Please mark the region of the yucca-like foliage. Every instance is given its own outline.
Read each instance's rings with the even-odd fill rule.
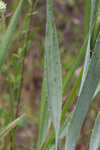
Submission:
[[[71,69],[66,76],[62,86],[62,72],[60,60],[59,44],[57,34],[54,16],[53,9],[53,0],[47,0],[46,10],[46,29],[45,40],[44,63],[44,75],[42,87],[41,102],[40,119],[40,123],[39,136],[37,144],[37,150],[57,150],[61,149],[70,150],[75,150],[75,145],[76,147],[78,137],[80,133],[80,130],[91,103],[93,99],[97,94],[100,90],[99,81],[100,83],[100,0],[91,0],[91,13],[89,31],[87,34],[85,41],[77,58]],[[13,16],[7,29],[4,33],[3,37],[0,37],[0,70],[7,57],[9,48],[13,40],[14,34],[20,13],[24,4],[24,0],[20,0],[19,4]],[[90,150],[100,150],[100,113],[98,113],[97,117],[91,137],[90,142]],[[85,63],[75,84],[70,95],[65,103],[62,109],[62,100],[66,93],[67,89],[68,89],[74,73],[84,56],[86,51]],[[7,135],[12,129],[22,121],[26,119],[22,116],[17,118],[0,131],[0,137],[1,139]],[[66,113],[71,105],[80,85],[80,88],[78,99],[76,105],[74,109],[70,114],[66,120]],[[25,16],[27,21],[26,26],[26,31],[28,34],[28,28],[30,20],[29,14]],[[0,7],[3,13],[5,8],[6,10],[6,5],[3,6],[4,2],[0,1]],[[60,140],[65,137],[66,137],[65,143],[65,147],[60,144]],[[53,127],[53,131],[50,130],[52,126]],[[30,5],[33,3],[29,0]],[[49,133],[51,133],[48,138]],[[82,83],[81,81],[82,78]],[[81,82],[81,87],[80,84]]]
[[[61,91],[59,91],[60,90],[62,90],[63,96],[68,88],[73,74],[81,60],[84,55],[85,49],[87,49],[86,52],[85,62],[83,71],[83,75],[80,90],[79,95],[76,106],[75,107],[72,113],[69,118],[66,122],[61,129],[61,131],[59,135],[58,132],[59,124],[56,120],[54,116],[57,112],[57,114],[61,112],[61,103],[59,103],[59,108],[56,103],[57,99],[57,95],[58,93],[54,92],[57,88],[57,81],[61,85],[61,81],[60,76],[57,78],[61,73],[62,72],[58,72],[61,70],[61,66],[56,63],[56,59],[58,59],[58,63],[60,58],[59,58],[58,54],[55,55],[58,45],[58,43],[55,35],[55,31],[53,31],[55,27],[53,17],[53,8],[52,10],[53,5],[51,5],[51,1],[47,0],[47,14],[46,45],[45,50],[46,60],[46,69],[47,73],[46,75],[47,89],[47,93],[48,107],[50,107],[50,112],[52,109],[51,116],[51,120],[52,119],[55,130],[55,135],[53,131],[52,133],[46,144],[45,144],[43,150],[47,150],[48,148],[53,149],[52,144],[54,140],[54,136],[56,141],[56,145],[55,147],[59,149],[59,146],[58,135],[62,137],[66,135],[66,137],[65,150],[75,150],[75,148],[82,124],[84,120],[87,113],[89,107],[94,97],[98,92],[99,90],[98,86],[100,79],[100,75],[99,77],[100,71],[100,32],[99,34],[100,28],[100,19],[99,21],[100,15],[99,13],[100,9],[100,4],[99,0],[91,0],[91,10],[90,25],[86,40],[78,58],[73,66],[73,67],[66,77],[65,80],[64,84],[63,89],[59,88],[58,90],[60,95]],[[71,94],[68,99],[62,111],[62,116],[56,115],[56,118],[61,116],[61,122],[62,122],[69,107],[72,102],[76,92],[80,84],[82,71],[81,71],[80,75],[73,89]],[[97,140],[98,136],[95,128],[94,126],[94,129],[91,141],[92,141],[95,150],[99,150],[98,149],[100,143],[100,139]],[[55,84],[51,83],[53,82],[53,77],[58,79],[58,81],[55,80]],[[55,68],[53,71],[53,67],[58,68],[56,67],[60,68],[55,73]],[[96,125],[98,121],[100,116],[98,115],[95,125],[96,127]],[[99,130],[100,125],[98,125],[98,129],[97,130]],[[91,143],[90,145],[90,149],[91,149],[92,145]],[[54,100],[52,96],[55,96]],[[61,101],[61,96],[60,97],[59,95],[59,97]],[[58,109],[55,108],[57,107]],[[58,125],[55,124],[57,123]]]
[[[100,80],[100,75],[99,77],[100,69],[100,35],[99,31],[100,28],[98,24],[99,24],[99,10],[100,6],[99,1],[91,1],[91,18],[89,36],[87,48],[87,54],[86,56],[84,70],[83,75],[83,79],[82,81],[80,93],[77,104],[76,104],[72,118],[70,122],[66,143],[65,149],[68,150],[74,150],[75,148],[76,143],[81,127],[84,120],[90,104],[91,104],[92,99],[97,87]]]

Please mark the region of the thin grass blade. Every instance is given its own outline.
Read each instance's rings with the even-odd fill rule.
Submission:
[[[63,87],[63,97],[65,95],[68,88],[72,79],[73,75],[75,72],[82,59],[84,59],[87,45],[88,41],[88,36],[87,34],[86,40],[84,42],[83,46],[80,51],[80,54],[77,56],[76,61],[73,65],[72,67],[66,76],[64,80]]]
[[[39,133],[39,137],[38,141],[37,150],[40,150],[44,142],[48,132],[50,122],[50,118],[48,108],[47,95],[46,80],[44,77],[42,88],[41,104],[40,115],[40,124]]]
[[[91,0],[91,12],[90,23],[89,34],[87,48],[85,60],[84,67],[83,75],[81,84],[80,88],[80,92],[79,92],[80,94],[85,80],[86,75],[87,75],[89,63],[90,61],[90,48],[91,50],[90,45],[92,33],[93,25],[95,18],[95,12],[96,0]]]
[[[91,0],[85,0],[85,26],[84,24],[85,30],[85,34],[86,36],[88,32],[89,33],[90,20],[91,8]]]
[[[75,86],[74,86],[70,95],[66,101],[66,102],[63,108],[61,117],[61,121],[63,121],[67,111],[68,111],[68,109],[72,103],[76,94],[76,93],[78,90],[79,86],[81,82],[83,70],[83,67],[82,69],[77,80],[76,81]]]
[[[100,81],[99,83],[96,90],[94,95],[93,98],[97,97],[96,96],[100,91]]]
[[[14,14],[11,20],[7,30],[2,39],[0,45],[0,69],[2,65],[5,61],[8,53],[8,51],[14,37],[14,34],[17,22],[18,22],[18,19],[20,15],[20,11],[21,12],[24,1],[25,0],[20,0],[20,1],[15,13]]]
[[[71,112],[68,116],[66,120],[65,120],[63,125],[61,129],[60,130],[60,139],[62,139],[66,136],[68,129],[68,125],[69,127],[70,122],[73,112]]]
[[[25,117],[27,116],[23,115],[22,116],[11,122],[8,126],[3,129],[0,130],[0,140],[6,136],[14,127],[17,127],[15,126],[19,124],[18,123],[24,119],[25,119]]]
[[[99,150],[100,148],[100,112],[99,112],[96,119],[94,127],[92,133],[90,141],[90,150]]]

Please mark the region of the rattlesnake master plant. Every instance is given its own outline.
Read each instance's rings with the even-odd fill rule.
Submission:
[[[1,0],[0,3],[0,15],[6,11],[6,6],[7,4]]]
[[[96,4],[95,9],[95,18],[93,26],[92,35],[91,41],[90,45],[91,51],[93,50],[95,46],[96,40],[100,31],[100,0],[96,1],[96,2],[95,6]]]

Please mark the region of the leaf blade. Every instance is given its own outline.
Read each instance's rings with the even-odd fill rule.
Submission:
[[[90,141],[90,148],[88,149],[93,150],[98,150],[98,149],[100,145],[100,112],[99,112],[96,119],[92,133]]]
[[[91,62],[89,66],[88,72],[86,77],[86,81],[85,79],[84,84],[76,105],[72,118],[69,128],[66,142],[65,150],[74,150],[81,127],[81,126],[83,122],[87,112],[90,104],[91,102],[96,89],[99,81],[100,79],[100,75],[99,77],[100,71],[100,33],[96,42],[96,47],[95,45],[94,53],[91,59]],[[77,128],[74,128],[75,127]]]
[[[91,50],[90,45],[92,33],[92,30],[95,17],[95,10],[96,0],[91,0],[91,11],[90,24],[89,34],[87,48],[86,54],[85,58],[84,67],[83,73],[82,80],[80,88],[80,92],[79,93],[81,92],[85,79],[87,74],[90,60],[90,48]]]
[[[47,0],[47,17],[46,34],[45,47],[46,65],[46,78],[47,86],[48,102],[50,110],[52,120],[55,131],[56,137],[56,150],[57,150],[58,140],[60,124],[61,111],[62,103],[62,87],[61,70],[61,66],[60,62],[59,49],[57,36],[55,24],[54,23],[53,12],[52,7],[53,9],[53,2],[51,0]]]
[[[5,60],[8,53],[8,50],[12,42],[14,33],[15,31],[16,26],[20,13],[21,12],[24,1],[25,0],[20,0],[20,1],[15,13],[12,18],[9,25],[7,30],[5,34],[4,35],[4,36],[1,41],[0,46],[0,69]]]
[[[37,147],[37,150],[41,149],[42,146],[45,140],[49,127],[50,118],[49,113],[47,101],[47,97],[46,86],[46,80],[44,75],[44,77],[42,87],[42,92],[41,101],[40,116],[40,122],[39,135]]]
[[[24,119],[25,115],[21,115],[23,116],[19,117],[10,123],[9,124],[8,126],[3,129],[0,130],[0,139],[4,138],[17,124],[22,120]]]

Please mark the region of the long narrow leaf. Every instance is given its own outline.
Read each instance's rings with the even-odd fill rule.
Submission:
[[[56,29],[54,22],[53,12],[52,7],[53,4],[52,0],[47,0],[47,17],[46,34],[45,48],[46,64],[46,76],[48,100],[49,107],[53,124],[55,130],[56,138],[56,150],[57,150],[58,140],[60,124],[61,111],[62,103],[62,87],[61,70],[61,66],[60,62],[59,49],[57,36]]]
[[[91,9],[91,0],[85,0],[85,27],[84,25],[85,29],[85,32],[86,36],[89,31],[90,21],[90,15],[91,11],[90,13]]]
[[[10,46],[13,39],[16,26],[16,24],[17,24],[20,13],[21,12],[24,1],[25,0],[20,0],[18,7],[16,10],[16,11],[12,18],[7,30],[1,41],[0,46],[0,69],[5,60],[8,53],[8,50]]]
[[[73,113],[72,111],[68,116],[66,120],[65,120],[63,125],[61,129],[60,130],[60,139],[63,139],[65,137],[68,130],[68,127]]]
[[[94,50],[94,54],[92,56],[88,71],[86,78],[86,81],[85,79],[84,84],[76,105],[72,118],[68,131],[66,143],[65,150],[74,150],[75,148],[75,144],[76,146],[77,139],[79,135],[82,124],[84,120],[90,104],[92,100],[94,94],[98,84],[100,80],[100,33],[96,42],[96,45]]]
[[[0,130],[0,140],[6,136],[16,125],[19,125],[17,124],[25,118],[25,115],[22,115],[22,116],[18,118],[12,122],[6,127],[5,128]]]
[[[99,83],[96,90],[94,95],[93,98],[95,98],[95,97],[100,91],[100,81]]]
[[[84,42],[83,46],[80,51],[80,54],[77,56],[76,61],[73,65],[72,67],[66,76],[64,80],[63,87],[63,97],[65,95],[68,88],[72,79],[73,75],[81,61],[84,57],[85,55],[87,45],[88,41],[88,36],[87,34],[86,40]]]
[[[76,82],[74,87],[73,87],[72,91],[70,95],[66,101],[66,102],[63,109],[61,117],[61,121],[63,121],[67,111],[68,111],[69,106],[71,105],[73,101],[77,91],[81,82],[82,77],[83,69],[82,69]]]
[[[46,88],[47,90],[46,85],[46,81],[44,76],[44,78],[42,88],[42,93],[41,102],[40,117],[40,124],[39,133],[39,137],[38,141],[37,150],[40,150],[43,144],[43,142],[44,142],[48,131],[50,119],[48,108],[47,97],[47,93]]]
[[[100,111],[97,116],[93,130],[91,137],[90,144],[90,150],[99,150],[100,148]]]
[[[85,59],[84,68],[82,80],[80,88],[80,93],[81,91],[85,80],[88,70],[88,69],[90,58],[90,44],[92,33],[93,24],[95,15],[95,10],[96,0],[91,0],[91,11],[90,24],[89,35],[87,47],[86,55]]]
[[[77,57],[75,64],[74,63],[71,69],[66,76],[64,80],[63,90],[63,94],[64,96],[70,84],[70,82],[72,79],[74,73],[80,62],[84,57],[86,50],[88,39],[88,35],[86,39],[84,42],[83,46],[80,51],[80,53]],[[53,131],[47,143],[45,144],[44,149],[45,150],[46,150],[49,145],[54,139],[54,134]],[[72,101],[71,97],[73,98],[76,93],[75,91],[77,90],[76,86],[77,88],[77,83],[79,86],[80,82],[78,82],[79,80],[77,82],[75,85],[74,89],[72,91],[71,95],[74,95],[69,97],[71,98],[69,98],[70,100],[68,101]],[[69,106],[65,108],[66,107],[64,107],[62,115],[62,120],[64,118],[66,113],[68,109],[66,109],[70,106],[70,104],[67,100],[66,103],[68,103],[64,105]]]
[[[61,122],[64,120],[66,113],[68,110],[68,109],[72,103],[74,99],[75,96],[80,84],[82,76],[82,73],[83,69],[82,69],[78,78],[74,86],[70,95],[66,101],[66,102],[63,109],[61,117]],[[48,141],[45,145],[43,150],[45,150],[49,147],[50,143],[52,143],[54,139],[54,133],[53,131]]]

